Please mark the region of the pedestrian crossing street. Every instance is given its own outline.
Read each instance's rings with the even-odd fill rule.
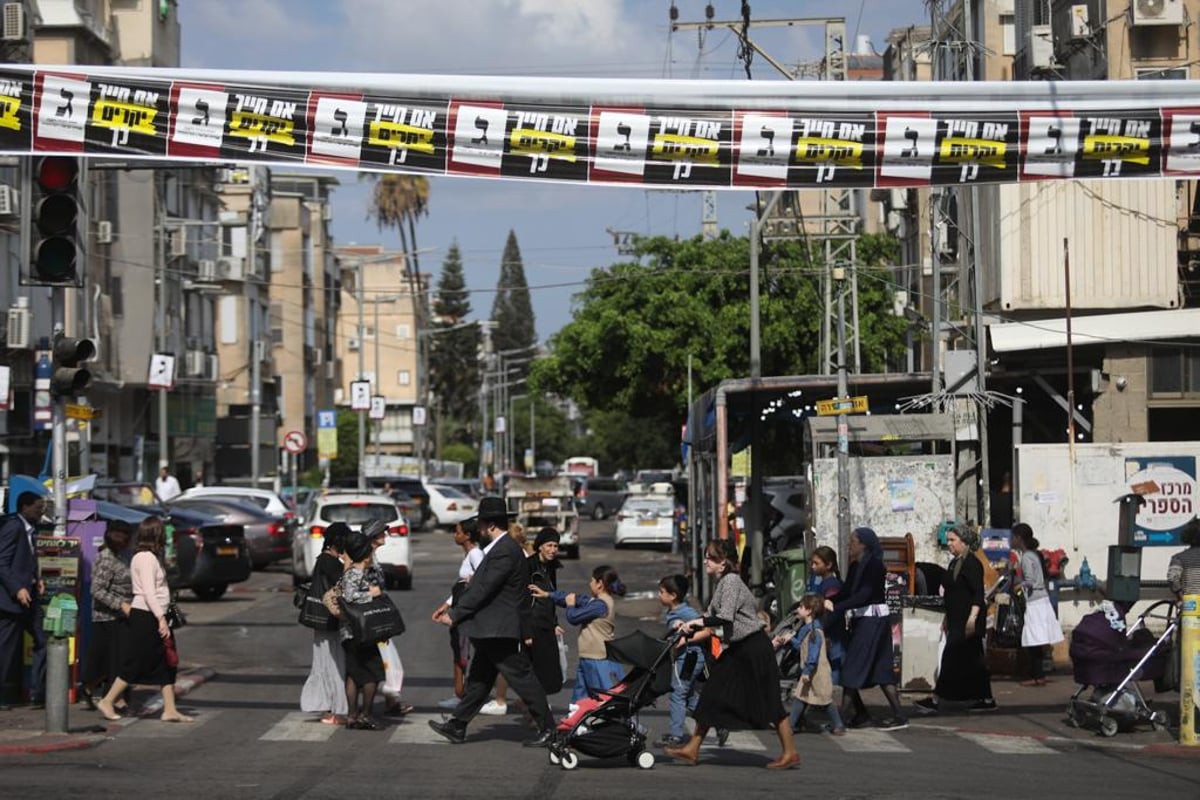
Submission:
[[[842,737],[804,735],[798,737],[798,745],[804,750],[815,745],[832,747],[850,754],[905,754],[943,748],[949,739],[956,739],[990,753],[1001,755],[1053,755],[1062,752],[1035,737],[938,730],[934,736],[915,728],[905,731],[889,732],[873,729],[850,730]],[[337,737],[385,737],[388,745],[445,746],[449,743],[429,728],[428,721],[444,719],[441,713],[411,713],[399,722],[388,721],[384,730],[377,733],[347,730],[342,727],[320,723],[318,714],[302,712],[286,712],[263,730],[249,726],[243,717],[238,720],[238,731],[264,742],[325,743]],[[194,723],[170,723],[151,718],[127,718],[111,724],[111,732],[121,738],[157,739],[186,737],[210,727],[222,727],[223,710],[215,709],[196,713]],[[735,731],[730,733],[723,749],[714,735],[708,736],[701,750],[711,753],[724,749],[742,752],[773,752],[778,746],[772,732]],[[483,727],[477,724],[471,727],[471,737],[487,738]]]

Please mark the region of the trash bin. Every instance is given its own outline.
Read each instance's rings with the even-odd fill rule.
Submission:
[[[778,613],[781,619],[801,599],[805,592],[807,578],[808,558],[805,548],[797,548],[782,551],[768,558],[768,563],[771,569],[778,599]]]

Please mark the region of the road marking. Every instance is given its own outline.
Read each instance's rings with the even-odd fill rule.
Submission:
[[[759,752],[766,751],[766,747],[755,734],[747,731],[730,732],[726,745],[722,748],[717,742],[715,732],[710,732],[702,744],[701,751],[719,751],[727,749],[748,752]]]
[[[198,714],[193,714],[194,719],[193,723],[180,723],[164,722],[156,717],[140,718],[137,725],[131,724],[122,728],[121,736],[126,737],[150,739],[165,738],[181,738],[191,733],[200,727],[209,723],[221,714],[221,710],[213,710]]]
[[[869,729],[854,729],[847,731],[847,736],[837,737],[830,737],[843,751],[859,753],[866,752],[875,753],[907,753],[912,751],[890,734],[884,731]]]
[[[1058,752],[1033,737],[960,732],[958,735],[977,744],[993,753],[1002,754],[1035,755],[1058,754]]]
[[[450,744],[447,740],[432,730],[427,723],[431,720],[443,721],[443,714],[429,714],[409,713],[394,729],[388,740],[388,744]]]
[[[265,741],[290,741],[313,742],[327,742],[340,726],[321,723],[319,715],[307,712],[290,712],[258,739]]]

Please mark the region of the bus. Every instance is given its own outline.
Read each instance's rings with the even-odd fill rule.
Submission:
[[[563,463],[562,468],[563,472],[570,474],[591,477],[596,477],[599,473],[599,463],[597,459],[589,457],[570,457]]]

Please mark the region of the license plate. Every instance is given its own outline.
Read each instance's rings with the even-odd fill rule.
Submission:
[[[217,546],[217,556],[238,556],[238,547],[234,546]]]
[[[644,526],[655,526],[658,524],[656,519],[641,519],[638,524]]]

